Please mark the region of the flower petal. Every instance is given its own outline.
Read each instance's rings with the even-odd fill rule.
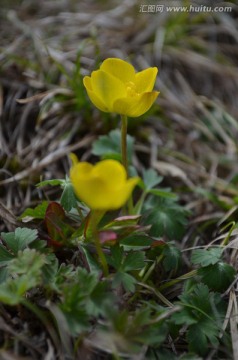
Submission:
[[[94,167],[93,172],[94,176],[97,176],[101,178],[105,183],[109,187],[115,189],[125,184],[126,178],[127,177],[125,168],[119,162],[115,160],[108,159],[98,162]]]
[[[104,112],[109,112],[111,111],[97,95],[92,91],[87,90],[87,93],[92,103],[100,110]]]
[[[79,182],[82,178],[85,179],[89,178],[93,169],[93,165],[87,162],[76,162],[78,163],[74,163],[70,170],[70,179],[71,177],[74,183],[75,183]]]
[[[75,155],[77,154],[71,153],[70,152],[69,156],[71,160],[73,166],[77,164],[79,161],[77,156]]]
[[[116,58],[108,58],[101,64],[100,69],[114,76],[119,79],[123,82],[126,83],[131,81],[134,82],[135,78],[135,70],[133,66],[127,62],[123,60]]]
[[[100,179],[93,177],[87,180],[83,179],[79,179],[81,181],[75,184],[72,177],[72,179],[71,179],[74,189],[75,192],[79,199],[85,203],[89,208],[93,209],[104,210],[108,209],[108,200],[107,202],[108,197],[105,197],[103,194],[107,193],[110,198],[112,194],[108,194],[108,191],[104,183]]]
[[[118,113],[122,115],[126,115],[130,117],[137,117],[142,115],[149,110],[159,94],[159,92],[154,91],[152,92],[146,92],[138,96],[133,98],[127,97],[118,99],[114,102],[113,107],[113,111]]]
[[[110,111],[104,103],[92,90],[91,79],[91,78],[87,76],[83,78],[83,82],[86,89],[88,95],[92,103],[100,110],[104,112],[108,112]]]
[[[94,166],[86,162],[76,163],[70,170],[70,177],[75,193],[86,205],[95,210],[112,210],[117,209],[123,206],[129,197],[135,186],[139,180],[137,177],[126,180],[126,172],[122,164],[114,160],[103,160]]]
[[[105,104],[106,108],[109,110],[106,111],[113,111],[112,106],[113,102],[117,99],[121,97],[124,97],[126,93],[126,89],[124,84],[121,81],[110,74],[105,72],[101,70],[96,71],[92,72],[91,79],[92,91],[94,92],[94,96],[95,96],[102,101],[101,102]]]
[[[158,70],[156,67],[146,69],[137,73],[135,77],[135,82],[136,88],[138,93],[149,92],[153,90]]]
[[[93,175],[93,171],[94,167],[91,164],[84,162],[78,163],[70,169],[70,178],[76,195],[92,209],[99,207],[100,209],[103,205],[102,193],[106,193],[104,192],[107,191],[103,181],[99,178]]]
[[[83,83],[86,89],[92,91],[91,77],[89,76],[85,76],[83,79]]]
[[[139,177],[135,177],[126,181],[125,185],[119,189],[115,192],[113,197],[111,200],[111,209],[116,209],[122,207],[126,202],[130,196],[134,188],[140,180]]]
[[[97,191],[92,196],[92,202],[90,208],[96,210],[115,210],[123,206],[126,202],[130,196],[134,188],[139,181],[139,178],[135,177],[128,180],[122,185],[121,185],[119,189],[111,188],[109,191],[109,188],[105,186],[106,192],[101,188],[97,187]]]

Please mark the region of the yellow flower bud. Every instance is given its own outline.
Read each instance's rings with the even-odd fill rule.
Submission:
[[[83,201],[90,209],[95,210],[105,210],[103,211],[118,209],[124,205],[130,196],[139,179],[138,177],[127,179],[124,166],[116,160],[104,160],[99,162],[95,165],[85,162],[80,162],[76,163],[74,158],[73,165],[70,170],[70,178],[75,192],[79,199]]]
[[[101,65],[99,70],[92,72],[91,76],[85,76],[83,82],[90,99],[95,106],[102,111],[107,112],[113,112],[131,117],[137,117],[148,111],[158,96],[159,92],[153,90],[158,70],[156,67],[146,69],[140,72],[136,73],[134,67],[127,62],[117,58],[107,58]]]

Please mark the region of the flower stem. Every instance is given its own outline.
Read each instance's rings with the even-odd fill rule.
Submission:
[[[125,115],[121,115],[121,147],[122,163],[126,170],[127,176],[128,174],[128,168],[127,151],[127,116]]]
[[[102,215],[101,212],[95,210],[93,211],[92,211],[90,216],[91,230],[92,237],[95,244],[96,250],[102,266],[103,270],[104,276],[108,276],[109,273],[108,266],[104,253],[102,249],[98,233],[98,224],[101,219]]]
[[[127,116],[125,115],[121,115],[121,147],[122,163],[126,171],[127,176],[128,178],[128,168],[127,149]],[[127,203],[128,207],[129,214],[133,214],[133,205],[132,196],[131,195]],[[123,212],[126,213],[126,209],[124,206]]]

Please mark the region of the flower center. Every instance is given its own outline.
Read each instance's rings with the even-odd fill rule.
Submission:
[[[137,92],[136,85],[132,82],[130,81],[126,83],[126,86],[127,96],[130,97],[134,98],[139,96],[139,93]]]

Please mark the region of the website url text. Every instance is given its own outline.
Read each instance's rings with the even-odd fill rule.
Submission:
[[[202,12],[219,12],[217,13],[226,12],[231,12],[233,7],[229,6],[215,6],[215,7],[203,5],[195,6],[197,5],[183,6],[178,6],[158,5],[140,5],[140,7],[139,12],[144,13],[152,13],[173,12],[187,12],[191,13]]]

